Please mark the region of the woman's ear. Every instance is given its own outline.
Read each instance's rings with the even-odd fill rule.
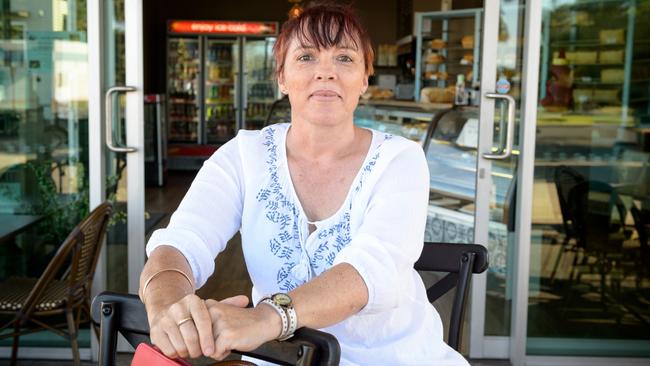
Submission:
[[[283,72],[279,72],[277,76],[277,80],[278,88],[282,94],[288,94],[288,90],[287,90],[284,78],[284,76]]]
[[[369,85],[368,78],[368,76],[366,76],[363,80],[362,84],[362,88],[361,89],[360,94],[364,94],[366,92]]]

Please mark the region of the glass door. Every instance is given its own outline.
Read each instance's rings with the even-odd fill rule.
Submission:
[[[242,103],[243,109],[243,123],[242,127],[245,129],[261,129],[264,125],[271,108],[271,106],[278,96],[277,88],[277,84],[273,79],[273,75],[275,68],[275,64],[272,50],[275,43],[275,38],[270,37],[262,39],[244,39],[243,64],[243,82],[242,91],[243,99]]]
[[[201,106],[200,85],[200,70],[201,66],[199,37],[169,37],[167,51],[168,100],[169,106],[168,112],[169,130],[169,140],[173,143],[199,143],[200,129],[200,110]]]
[[[538,59],[539,39],[534,38],[536,2],[486,0],[482,8],[453,10],[417,14],[416,67],[417,95],[421,102],[438,103],[442,107],[452,107],[435,114],[429,129],[425,149],[431,175],[431,188],[426,240],[462,243],[477,243],[488,247],[491,265],[485,273],[473,277],[472,293],[461,351],[473,358],[508,358],[517,365],[526,353],[518,341],[525,338],[526,318],[521,319],[522,305],[516,294],[527,293],[527,281],[518,281],[518,271],[526,271],[525,244],[530,242],[529,188],[532,183],[532,170],[527,168],[526,159],[532,159],[534,140],[534,104],[530,105],[527,98],[536,99],[525,89],[528,84],[537,85],[537,70],[534,61]]]
[[[204,56],[205,74],[204,90],[205,98],[204,116],[206,137],[207,144],[222,144],[234,137],[238,129],[237,125],[236,94],[236,73],[237,69],[235,62],[238,51],[238,42],[234,40],[225,40],[207,38]]]
[[[93,1],[88,3],[90,89],[89,106],[90,204],[91,208],[106,200],[113,202],[114,213],[107,237],[107,244],[99,261],[93,287],[94,294],[107,289],[122,292],[137,293],[140,273],[145,261],[144,204],[145,200],[144,153],[144,109],[143,86],[142,2],[138,0],[131,1],[114,0],[101,2]]]
[[[554,1],[543,1],[542,43],[537,123],[538,132],[534,165],[534,172],[530,276],[530,289],[526,299],[528,310],[527,353],[535,360],[549,362],[559,356],[583,359],[588,356],[593,364],[650,364],[650,334],[648,324],[650,317],[650,253],[648,249],[648,235],[650,227],[650,138],[648,126],[650,119],[650,28],[647,20],[650,15],[650,1]]]

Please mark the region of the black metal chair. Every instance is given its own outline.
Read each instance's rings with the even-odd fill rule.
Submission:
[[[570,190],[568,203],[573,219],[572,224],[578,247],[583,248],[585,253],[585,258],[590,256],[596,260],[594,264],[601,279],[600,287],[601,301],[605,298],[606,275],[611,271],[614,264],[620,261],[623,257],[622,247],[627,235],[625,227],[626,208],[614,188],[605,182],[595,181],[586,181],[578,184]],[[618,221],[612,220],[615,212],[618,216]],[[619,288],[613,282],[612,288]]]
[[[566,166],[560,166],[555,169],[554,176],[554,185],[555,183],[563,223],[564,237],[561,248],[556,258],[550,277],[552,282],[555,277],[561,258],[565,252],[571,251],[576,252],[573,265],[575,268],[577,257],[578,248],[578,243],[571,244],[571,239],[576,239],[576,234],[573,227],[573,214],[569,207],[569,191],[577,185],[586,181],[586,178],[580,173],[574,169]]]
[[[431,303],[455,287],[455,292],[451,316],[447,343],[455,350],[459,351],[462,323],[465,307],[467,294],[471,280],[471,275],[484,272],[488,267],[488,252],[484,246],[475,244],[457,244],[425,242],[422,254],[414,266],[416,270],[425,271],[448,272],[447,275],[427,289],[427,296]]]
[[[149,326],[145,308],[137,295],[103,292],[94,298],[91,308],[91,313],[93,322],[100,325],[100,335],[99,366],[114,366],[118,331],[135,348],[138,344],[149,341]],[[340,360],[340,347],[338,341],[331,334],[308,328],[300,328],[291,339],[282,342],[276,341],[267,342],[254,351],[236,353],[283,365],[301,365],[334,366],[338,365]]]

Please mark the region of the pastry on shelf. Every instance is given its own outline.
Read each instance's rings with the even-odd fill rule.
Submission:
[[[468,49],[472,49],[474,46],[474,36],[472,35],[466,35],[468,36],[463,36],[461,39],[461,44],[463,48]]]
[[[608,50],[606,51],[600,51],[599,56],[599,64],[622,64],[624,60],[624,50]]]
[[[597,102],[610,103],[620,103],[620,89],[595,89],[593,92],[593,100]]]
[[[601,44],[621,44],[625,43],[625,33],[624,29],[620,28],[621,29],[608,29],[599,31],[599,39]]]
[[[439,64],[445,62],[445,57],[441,55],[436,53],[432,53],[426,57],[426,63],[431,64]]]
[[[448,78],[448,73],[443,71],[428,71],[430,72],[425,72],[424,77],[425,79],[432,80],[447,80]]]
[[[624,82],[625,74],[624,69],[603,69],[605,70],[601,70],[601,82],[606,83],[622,83]]]
[[[469,65],[473,64],[474,58],[473,54],[465,54],[460,61],[460,64],[465,65]]]
[[[361,97],[365,100],[374,99],[389,99],[393,98],[394,94],[392,90],[384,88],[381,88],[375,85],[371,85]]]
[[[446,43],[444,40],[440,39],[432,39],[434,40],[430,41],[430,48],[438,50],[445,48],[446,48]]]
[[[453,102],[455,94],[455,86],[450,86],[445,88],[429,87],[422,88],[420,95],[420,101],[424,103],[449,103]]]

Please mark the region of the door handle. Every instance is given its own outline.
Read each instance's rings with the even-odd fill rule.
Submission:
[[[496,154],[484,153],[483,156],[485,159],[498,160],[506,159],[511,156],[513,147],[514,137],[515,113],[515,100],[512,96],[504,94],[486,93],[484,97],[496,99],[502,99],[506,101],[508,105],[507,110],[506,138],[505,141],[504,146],[499,146],[499,150]]]
[[[119,146],[114,143],[113,138],[113,105],[112,100],[113,94],[121,92],[130,92],[138,90],[134,87],[128,86],[115,86],[108,89],[105,94],[105,112],[106,144],[109,149],[115,152],[123,152],[128,153],[137,151],[137,148],[125,146]]]

